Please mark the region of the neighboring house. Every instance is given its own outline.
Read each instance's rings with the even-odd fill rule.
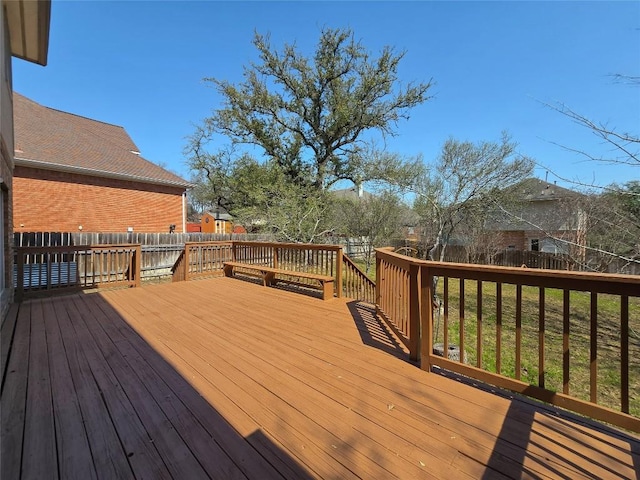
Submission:
[[[3,253],[0,257],[0,317],[4,317],[12,297],[12,281],[10,273],[13,269],[13,252],[12,248],[13,228],[13,207],[14,185],[13,179],[14,161],[14,128],[12,70],[12,56],[44,66],[47,62],[49,38],[50,16],[50,1],[1,0],[0,5],[0,47],[2,58],[0,62],[0,210],[2,217],[0,224],[0,249]]]
[[[229,234],[233,232],[233,218],[225,209],[220,208],[213,211],[205,212],[201,217],[201,231],[204,233]]]
[[[359,199],[366,200],[371,199],[374,195],[369,192],[365,191],[362,185],[349,188],[335,190],[331,190],[331,192],[336,198],[341,199],[352,200],[354,201]]]
[[[529,178],[511,187],[513,201],[506,208],[512,215],[499,211],[494,214],[492,219],[486,223],[485,227],[488,232],[499,232],[496,248],[553,253],[577,253],[583,256],[586,239],[586,220],[584,212],[579,208],[580,194],[536,178]]]
[[[138,149],[123,127],[110,124],[43,106],[19,94],[14,92],[15,133],[14,210],[13,223],[15,231],[110,232],[186,232],[186,191],[190,184],[176,175],[141,157]]]

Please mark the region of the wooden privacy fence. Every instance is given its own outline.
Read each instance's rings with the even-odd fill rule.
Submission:
[[[191,280],[208,276],[222,275],[224,262],[238,262],[250,265],[259,265],[282,270],[335,277],[336,295],[374,303],[375,284],[347,257],[342,252],[342,247],[337,245],[300,244],[286,243],[230,241],[232,242],[198,242],[185,244],[185,248],[172,268],[172,281]],[[305,282],[305,278],[296,278],[296,283]],[[279,276],[286,279],[286,275]]]
[[[75,245],[50,247],[17,247],[14,265],[13,281],[17,301],[40,294],[66,291],[74,289],[96,288],[106,286],[128,286],[132,287],[140,285],[140,269],[141,245]]]
[[[638,432],[640,428],[640,328],[640,278],[635,276],[583,273],[422,261],[396,254],[386,249],[377,249],[376,307],[381,316],[404,341],[414,359],[420,357],[421,368],[428,371],[434,366],[505,388]],[[453,346],[459,352],[455,360],[434,352],[450,352]]]

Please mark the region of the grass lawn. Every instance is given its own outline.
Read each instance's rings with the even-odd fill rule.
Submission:
[[[598,403],[619,410],[620,406],[620,298],[615,296],[600,294],[598,298],[598,377]],[[590,294],[585,292],[570,292],[570,371],[569,394],[581,399],[589,401],[590,321]],[[562,357],[563,291],[558,289],[545,289],[544,375],[545,389],[562,392]],[[524,286],[522,290],[522,334],[521,379],[534,385],[538,385],[539,322],[538,318],[539,288]],[[501,374],[515,378],[515,356],[516,332],[515,323],[516,289],[514,285],[502,284]],[[640,297],[629,298],[629,363],[630,413],[640,417]],[[481,318],[482,336],[482,357],[481,367],[491,372],[496,372],[496,283],[483,282]],[[465,353],[471,366],[477,364],[477,281],[466,279],[464,287],[464,335]],[[460,279],[449,279],[449,309],[448,320],[449,343],[459,344],[460,323],[459,318]],[[435,316],[434,342],[443,342],[444,316],[442,308]],[[437,290],[439,298],[443,298],[444,279],[440,278]]]

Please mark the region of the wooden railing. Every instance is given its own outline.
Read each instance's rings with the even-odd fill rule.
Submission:
[[[282,243],[250,242],[234,241],[234,261],[250,264],[266,265],[274,268],[337,277],[338,271],[341,267],[341,261],[342,251],[340,246],[332,245]]]
[[[83,246],[34,247],[17,247],[13,279],[16,301],[40,294],[109,286],[126,286],[135,287],[140,285],[140,273],[141,245],[85,245]]]
[[[419,290],[418,279],[419,268],[412,258],[393,253],[391,248],[376,249],[376,286],[375,301],[377,313],[394,332],[409,350],[410,358],[415,361],[418,359],[420,318],[418,310],[419,304],[416,298],[411,299],[410,295],[416,295]]]
[[[330,276],[336,279],[336,295],[375,304],[375,283],[364,274],[353,261],[343,254],[341,246],[334,245],[305,244],[233,241],[231,242],[210,242],[186,243],[184,251],[179,256],[172,269],[172,280],[175,282],[195,279],[200,277],[222,275],[224,261],[232,261],[255,265],[262,265],[287,271],[302,272]],[[296,283],[305,283],[305,278],[297,278]]]
[[[349,258],[343,255],[341,246],[334,245],[305,244],[233,241],[231,242],[213,242],[187,243],[184,251],[178,258],[172,269],[172,281],[184,281],[206,276],[221,275],[224,261],[232,261],[255,265],[262,265],[287,271],[302,272],[335,277],[335,290],[338,297],[342,296],[371,303],[375,303],[375,283],[366,276]],[[296,283],[305,283],[305,278],[296,278]]]
[[[184,251],[179,256],[172,268],[172,282],[193,280],[194,279],[222,275],[223,271],[223,262],[233,260],[233,242],[186,242]]]
[[[640,339],[636,332],[640,331],[640,277],[447,263],[421,261],[395,254],[387,250],[377,250],[377,307],[381,314],[406,340],[408,345],[419,343],[421,367],[429,372],[434,366],[505,388],[638,432],[640,428]],[[455,356],[435,354],[456,350]]]
[[[343,296],[375,305],[375,283],[347,256],[343,254]]]

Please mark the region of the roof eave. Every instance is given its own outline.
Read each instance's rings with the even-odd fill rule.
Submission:
[[[47,64],[49,41],[51,5],[51,0],[16,0],[2,2],[6,12],[11,48],[11,55],[43,66]]]
[[[15,157],[15,165],[31,168],[53,171],[92,176],[145,183],[150,184],[176,187],[180,187],[186,190],[195,186],[191,183],[151,178],[147,177],[98,170],[81,167],[58,164],[17,157]]]

